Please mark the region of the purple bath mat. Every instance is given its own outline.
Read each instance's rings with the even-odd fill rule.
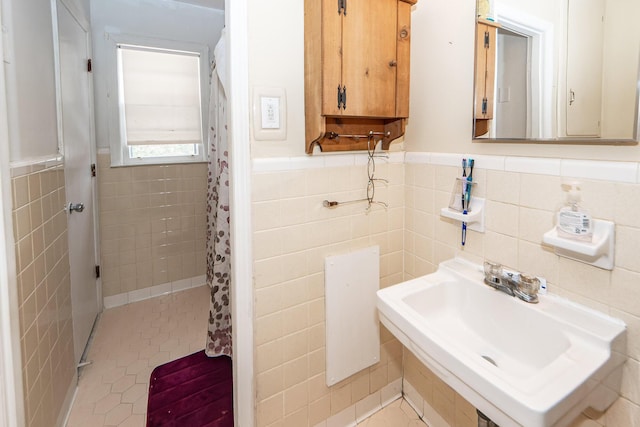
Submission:
[[[223,356],[212,358],[207,357],[204,350],[157,367],[151,372],[147,412],[147,427],[233,427],[233,400],[232,363],[229,357]]]

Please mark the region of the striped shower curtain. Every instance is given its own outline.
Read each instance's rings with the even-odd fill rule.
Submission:
[[[230,298],[231,269],[230,262],[230,237],[229,182],[227,128],[227,89],[225,51],[225,29],[222,34],[214,52],[214,62],[211,80],[211,90],[209,114],[209,136],[210,150],[208,176],[207,230],[207,283],[210,287],[211,295],[206,353],[211,357],[226,355],[231,356],[232,352]]]

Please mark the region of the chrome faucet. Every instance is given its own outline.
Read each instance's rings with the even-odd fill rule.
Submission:
[[[540,287],[540,282],[539,278],[515,271],[510,271],[505,269],[499,264],[487,261],[484,261],[484,283],[490,286],[509,295],[517,297],[522,300],[529,303],[538,303],[538,291]]]

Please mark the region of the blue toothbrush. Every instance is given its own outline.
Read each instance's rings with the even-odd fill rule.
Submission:
[[[461,201],[463,214],[467,214],[466,204],[467,184],[464,179],[461,185]],[[462,221],[461,238],[461,245],[464,246],[466,242],[466,233],[467,225],[465,221]],[[462,177],[468,180],[466,172],[467,166],[467,159],[463,158],[462,162],[462,166],[463,172]]]
[[[467,215],[471,196],[472,178],[474,163],[474,159],[463,159],[463,178],[466,178],[466,183],[463,184],[464,187],[462,193],[462,201],[463,215]],[[462,230],[461,245],[464,246],[466,242],[466,237],[467,223],[464,221],[462,221]],[[467,175],[466,170],[468,166],[470,170],[469,175]]]
[[[471,195],[473,174],[474,163],[474,159],[469,159],[468,161],[468,165],[470,169],[470,171],[467,177],[468,185],[467,183],[466,192],[466,205],[467,209],[469,208]]]

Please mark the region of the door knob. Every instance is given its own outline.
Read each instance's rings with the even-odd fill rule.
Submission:
[[[79,203],[73,204],[75,203],[69,203],[68,208],[70,214],[71,214],[75,211],[76,212],[83,212],[84,208],[84,204],[83,203]]]

